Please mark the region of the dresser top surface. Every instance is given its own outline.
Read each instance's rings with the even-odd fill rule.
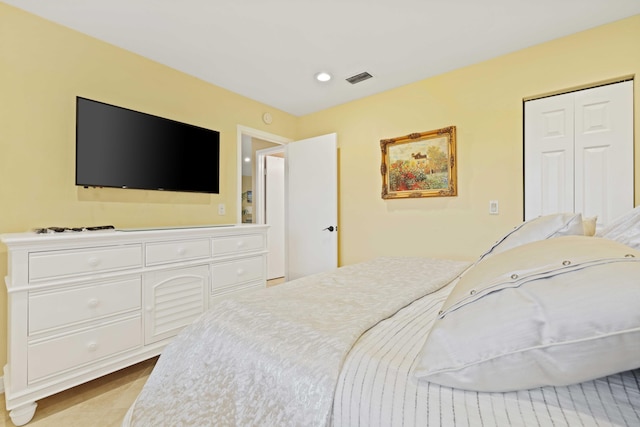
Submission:
[[[269,225],[249,224],[214,224],[212,225],[203,225],[168,227],[158,227],[85,231],[69,231],[54,233],[43,233],[29,232],[4,234],[0,235],[0,240],[8,246],[19,245],[34,245],[61,244],[74,242],[91,241],[109,242],[109,241],[173,239],[222,236],[255,232],[260,233],[267,229]]]

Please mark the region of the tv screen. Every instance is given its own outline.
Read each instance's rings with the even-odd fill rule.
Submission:
[[[219,132],[188,124],[88,99],[77,96],[76,101],[76,185],[88,187],[111,187],[209,193],[219,193]]]

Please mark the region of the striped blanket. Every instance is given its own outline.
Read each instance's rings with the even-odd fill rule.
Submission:
[[[549,387],[506,393],[481,393],[444,387],[431,383],[417,382],[411,373],[415,362],[433,322],[452,286],[448,286],[432,294],[421,298],[392,317],[381,322],[362,336],[347,357],[337,385],[333,412],[333,427],[380,426],[556,426],[640,426],[640,370],[624,372],[596,380],[564,387]]]

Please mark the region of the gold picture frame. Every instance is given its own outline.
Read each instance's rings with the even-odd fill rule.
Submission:
[[[432,197],[457,196],[456,126],[445,127],[445,128],[388,139],[380,140],[382,159],[381,167],[382,181],[382,191],[381,195],[383,199]]]

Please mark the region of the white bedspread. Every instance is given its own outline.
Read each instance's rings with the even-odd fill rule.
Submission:
[[[129,414],[132,426],[307,426],[324,426],[330,423],[335,387],[345,358],[355,341],[367,330],[417,299],[441,288],[461,272],[469,263],[447,260],[413,258],[383,258],[342,268],[335,272],[304,278],[272,288],[224,301],[211,309],[184,331],[165,349],[148,381]]]

